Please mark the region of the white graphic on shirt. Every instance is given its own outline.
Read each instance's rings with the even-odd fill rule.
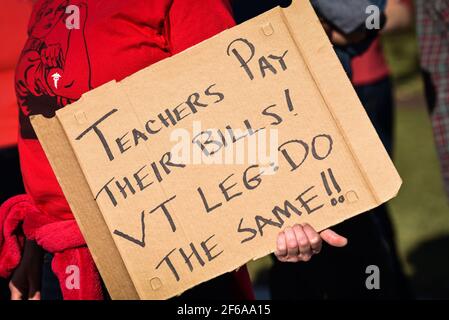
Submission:
[[[55,88],[57,89],[58,87],[58,81],[60,80],[61,76],[60,74],[56,72],[57,73],[52,74],[52,76],[51,76],[53,79]]]

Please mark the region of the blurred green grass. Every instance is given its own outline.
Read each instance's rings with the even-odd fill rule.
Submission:
[[[399,102],[396,123],[396,147],[394,159],[397,168],[403,180],[403,185],[397,197],[390,202],[391,214],[396,231],[398,248],[406,271],[411,280],[412,286],[418,297],[428,298],[432,297],[436,298],[449,297],[449,209],[443,189],[439,167],[429,119],[422,99],[417,98]]]
[[[418,298],[449,298],[449,208],[447,199],[443,191],[442,181],[429,119],[426,109],[419,66],[419,58],[414,29],[403,33],[384,36],[383,41],[384,51],[391,70],[395,89],[396,110],[395,129],[395,143],[394,162],[403,180],[403,184],[398,196],[389,203],[390,211],[396,232],[397,243],[400,256],[413,290]],[[266,270],[271,266],[271,260],[268,257],[249,263],[250,276],[258,283],[266,279]]]
[[[391,214],[396,230],[398,248],[406,272],[410,279],[412,287],[418,298],[449,298],[449,211],[448,200],[443,190],[441,175],[430,122],[426,107],[419,66],[419,56],[414,29],[404,33],[391,35],[383,38],[384,51],[390,67],[395,85],[395,98],[397,106],[397,115],[395,123],[395,146],[394,161],[403,180],[403,184],[399,195],[390,202]]]

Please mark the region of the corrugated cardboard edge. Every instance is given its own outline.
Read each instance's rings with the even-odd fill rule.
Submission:
[[[373,127],[345,72],[309,1],[303,0],[294,0],[288,8],[280,9],[291,36],[296,44],[320,93],[350,152],[361,174],[377,205],[385,202],[396,196],[402,183],[401,179],[380,140],[375,130],[364,130],[367,134],[362,136],[358,133],[360,128]],[[353,95],[344,95],[349,91],[354,91]],[[331,77],[327,70],[334,70]],[[384,154],[380,158],[379,154]],[[391,176],[394,171],[395,175]]]
[[[108,291],[112,299],[124,300],[129,299],[140,299],[121,257],[116,247],[111,234],[97,205],[87,183],[65,133],[57,117],[49,119],[42,116],[31,116],[31,122],[38,137],[73,213],[80,229],[87,243],[97,267],[107,285]]]

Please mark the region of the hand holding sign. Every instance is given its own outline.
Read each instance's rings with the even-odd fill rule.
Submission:
[[[277,240],[277,249],[275,253],[278,260],[284,262],[297,262],[302,261],[306,262],[310,260],[313,255],[320,253],[323,240],[331,246],[342,247],[347,244],[347,239],[341,236],[329,229],[324,230],[320,233],[316,232],[313,227],[306,223],[302,226],[296,223],[293,227],[287,227],[283,232],[279,233]]]

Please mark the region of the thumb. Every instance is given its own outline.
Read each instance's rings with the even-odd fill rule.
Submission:
[[[332,246],[337,247],[345,247],[348,242],[347,238],[344,237],[340,235],[329,229],[326,229],[320,233],[321,238],[327,243]]]

